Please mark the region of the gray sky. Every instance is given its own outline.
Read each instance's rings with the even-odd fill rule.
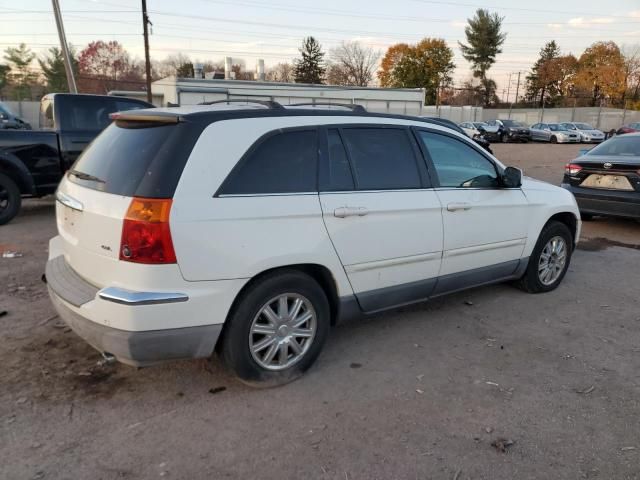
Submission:
[[[564,53],[580,54],[591,43],[601,40],[615,40],[619,45],[640,43],[640,2],[636,0],[611,0],[607,2],[588,0],[517,2],[510,0],[492,0],[490,4],[473,0],[326,0],[322,2],[306,0],[181,0],[146,0],[154,30],[150,40],[152,57],[158,59],[181,52],[196,60],[219,60],[228,55],[245,61],[249,69],[253,68],[257,58],[264,58],[267,66],[295,58],[302,37],[314,35],[327,50],[343,41],[358,40],[384,53],[389,45],[399,42],[415,42],[427,36],[444,38],[455,52],[456,72],[454,76],[457,85],[470,77],[469,64],[461,57],[457,42],[464,39],[464,25],[478,7],[487,8],[505,17],[504,29],[508,34],[503,51],[489,74],[498,82],[500,94],[506,86],[509,73],[528,69],[545,42],[555,38]],[[143,57],[140,0],[60,0],[69,42],[80,49],[93,40],[118,40],[134,56]],[[58,44],[50,0],[0,1],[0,48],[24,42],[40,53],[50,46]]]

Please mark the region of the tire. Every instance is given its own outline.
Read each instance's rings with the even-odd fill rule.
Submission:
[[[330,324],[330,308],[326,294],[317,282],[309,276],[296,270],[283,270],[266,275],[248,288],[235,303],[225,325],[220,353],[223,361],[243,382],[255,387],[265,388],[286,384],[300,377],[315,361],[320,353],[328,335]],[[285,320],[282,324],[273,320],[269,321],[263,312],[268,304],[272,313],[279,317],[281,305],[278,300],[286,294],[288,298],[287,313],[291,312],[295,301],[299,300],[303,303],[296,318],[301,319],[310,312],[312,317],[315,313],[315,325],[311,319],[302,328],[291,330],[294,324],[291,320]],[[297,331],[311,332],[315,327],[315,332],[311,338],[302,338],[299,343],[292,332]],[[268,329],[274,333],[255,333],[252,328]],[[252,344],[254,348],[260,346],[261,342],[267,346],[252,354]],[[302,354],[296,354],[292,346],[293,342],[301,349]],[[271,352],[273,358],[267,359]],[[288,367],[285,362],[292,362]]]
[[[6,224],[16,216],[20,210],[21,206],[21,194],[19,189],[15,182],[11,178],[0,172],[0,225]]]
[[[509,140],[508,135],[503,133],[502,135],[501,133],[500,139],[501,143],[509,143]]]
[[[542,293],[554,290],[562,281],[568,269],[573,251],[573,239],[568,227],[563,223],[555,221],[551,221],[543,228],[535,247],[530,257],[526,272],[517,283],[518,287],[527,292],[532,293]],[[555,278],[548,278],[547,282],[540,280],[544,275],[544,271],[539,272],[539,267],[543,253],[550,242],[557,237],[563,239],[565,248],[564,252],[565,256],[565,260],[561,269],[556,269]]]
[[[556,136],[553,136],[550,138],[550,142],[554,144],[558,143],[557,138]]]

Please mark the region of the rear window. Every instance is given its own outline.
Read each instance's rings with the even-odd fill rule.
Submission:
[[[78,130],[99,131],[104,129],[111,123],[110,114],[118,111],[122,111],[149,108],[148,104],[141,102],[114,97],[100,96],[58,96],[55,100],[57,109],[64,114],[60,115],[61,130]]]
[[[592,156],[640,156],[640,137],[634,136],[616,136],[599,145],[588,152],[587,155]]]
[[[174,192],[188,157],[203,127],[189,123],[167,124],[128,124],[121,121],[111,125],[98,136],[81,155],[69,172],[67,176],[70,181],[94,189],[117,195],[156,198],[171,198]]]

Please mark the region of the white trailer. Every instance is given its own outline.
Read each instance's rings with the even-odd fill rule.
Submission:
[[[421,115],[423,111],[424,89],[414,89],[406,88],[400,89],[338,86],[235,80],[180,78],[168,77],[152,83],[152,92],[155,98],[162,96],[162,105],[190,105],[217,100],[234,99],[272,100],[285,105],[297,103],[336,103],[359,104],[365,107],[368,111],[412,115]]]

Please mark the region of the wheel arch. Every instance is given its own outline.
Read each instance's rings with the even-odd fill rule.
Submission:
[[[12,179],[17,185],[21,193],[21,194],[34,195],[36,192],[35,184],[31,174],[22,162],[9,156],[4,152],[0,152],[0,172],[3,173]]]
[[[577,230],[578,224],[578,220],[573,212],[560,212],[553,215],[548,219],[543,228],[551,222],[556,221],[565,224],[569,229],[572,235],[573,245],[575,245],[577,240],[578,231]]]

